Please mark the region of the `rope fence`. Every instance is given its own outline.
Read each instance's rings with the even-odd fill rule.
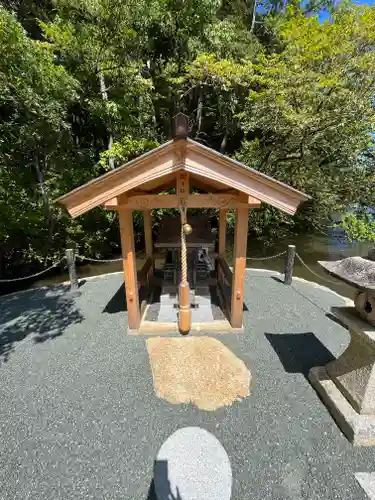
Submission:
[[[114,259],[97,259],[84,256],[77,254],[76,257],[86,261],[92,262],[105,263],[119,262],[123,260],[123,258],[122,257]]]
[[[263,261],[275,259],[285,255],[287,256],[285,267],[285,284],[291,284],[295,257],[297,257],[301,264],[313,275],[321,280],[331,284],[338,284],[339,281],[331,280],[322,275],[317,273],[310,268],[296,251],[294,245],[289,245],[287,250],[271,256],[263,257],[247,257],[246,260],[257,261]]]
[[[66,268],[67,266],[69,271],[72,264],[73,266],[77,258],[90,262],[91,260],[92,262],[105,263],[120,262],[124,259],[121,257],[114,259],[99,259],[88,257],[78,254],[73,254],[73,260],[70,257],[72,250],[70,249],[66,251],[66,255],[62,256],[59,260],[55,261],[52,265],[45,269],[36,273],[29,275],[21,277],[5,279],[0,279],[0,283],[7,283],[23,281],[41,276],[59,265],[64,261],[67,260]],[[145,249],[136,252],[136,256],[142,253],[146,250]],[[74,262],[69,262],[72,260]]]
[[[287,254],[287,251],[283,251],[275,255],[266,257],[247,257],[246,260],[258,261],[262,261],[274,259],[284,255]]]
[[[7,283],[21,281],[37,277],[42,275],[53,269],[53,268],[57,266],[63,261],[67,258],[64,256],[61,258],[49,267],[39,272],[27,276],[9,279],[0,279],[0,283]]]
[[[303,260],[297,252],[296,255],[296,256],[304,267],[309,270],[309,272],[316,276],[317,277],[322,280],[332,284],[337,284],[338,282],[327,278],[314,272]]]
[[[72,289],[78,289],[78,279],[76,274],[75,265],[76,259],[80,259],[83,261],[101,263],[111,263],[120,262],[124,259],[121,257],[113,259],[98,259],[91,257],[87,257],[83,255],[74,253],[73,249],[67,249],[66,254],[53,263],[52,265],[45,269],[27,276],[5,279],[0,279],[0,284],[5,283],[18,282],[39,277],[66,261],[65,268],[68,268],[69,275]],[[286,256],[285,262],[284,279],[284,283],[290,285],[292,282],[295,258],[314,276],[321,280],[331,284],[337,284],[337,281],[329,279],[322,275],[317,273],[307,265],[300,255],[296,250],[295,245],[289,245],[286,250],[271,256],[263,257],[247,257],[246,260],[255,261],[265,261],[280,258],[278,257]],[[136,255],[143,253],[145,249],[136,252]]]

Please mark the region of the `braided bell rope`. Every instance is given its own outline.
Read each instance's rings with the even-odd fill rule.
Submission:
[[[186,208],[181,208],[181,263],[181,284],[186,286],[187,282],[187,257],[186,236],[183,227],[186,222]]]

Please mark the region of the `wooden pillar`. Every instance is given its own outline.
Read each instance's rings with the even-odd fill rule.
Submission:
[[[144,222],[145,246],[146,258],[151,258],[153,259],[153,250],[152,229],[152,219],[151,210],[146,210],[143,212]],[[152,276],[154,273],[154,260],[153,260],[153,264],[150,268],[149,276]]]
[[[140,314],[138,290],[136,264],[136,257],[134,247],[133,217],[131,209],[120,209],[119,213],[120,231],[123,261],[126,297],[128,316],[128,321],[129,329],[138,329],[140,325]]]
[[[246,269],[246,256],[248,232],[248,208],[240,208],[236,210],[235,234],[234,251],[232,288],[231,309],[231,326],[235,328],[241,328],[242,326],[243,307],[244,299],[244,285]]]

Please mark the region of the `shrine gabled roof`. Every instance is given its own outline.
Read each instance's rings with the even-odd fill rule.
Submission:
[[[107,173],[83,185],[60,197],[56,201],[65,206],[71,216],[76,217],[113,198],[134,189],[141,189],[146,184],[174,173],[183,170],[204,178],[206,183],[219,183],[231,189],[235,189],[290,214],[294,214],[299,204],[307,200],[309,196],[281,182],[199,143],[190,139],[179,139],[170,141]]]

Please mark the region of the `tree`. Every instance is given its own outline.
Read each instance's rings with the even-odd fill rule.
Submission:
[[[312,202],[304,206],[292,223],[307,229],[321,229],[333,211],[343,208],[363,197],[363,185],[374,184],[373,169],[362,161],[363,154],[372,148],[375,119],[373,104],[373,94],[375,78],[374,26],[375,12],[373,8],[352,8],[336,14],[334,23],[320,23],[316,17],[306,18],[301,11],[289,9],[286,18],[276,22],[275,29],[281,49],[275,53],[262,55],[254,68],[254,74],[245,107],[240,117],[242,127],[247,135],[241,150],[237,156],[250,165],[312,195]]]
[[[153,105],[150,95],[152,88],[150,80],[142,76],[144,38],[147,27],[158,10],[158,4],[144,0],[136,3],[129,1],[94,0],[89,1],[57,0],[56,5],[56,16],[53,23],[41,23],[46,38],[53,43],[53,48],[66,68],[81,81],[83,96],[80,113],[89,115],[89,119],[99,129],[97,134],[103,140],[103,127],[107,138],[105,148],[109,150],[113,148],[113,142],[128,133],[149,138],[148,126],[152,125]],[[114,159],[110,155],[108,166],[112,170],[115,166]]]
[[[324,230],[331,213],[353,203],[361,209],[374,203],[373,99],[374,81],[374,8],[337,6],[332,2],[289,2],[257,2],[256,17],[252,0],[124,0],[45,0],[41,2],[9,0],[1,11],[0,60],[0,173],[1,261],[20,262],[42,261],[68,244],[76,245],[81,252],[101,257],[119,248],[117,221],[112,213],[97,209],[74,221],[51,202],[57,196],[127,161],[171,137],[173,116],[180,110],[189,116],[191,137],[310,194],[313,198],[292,218],[267,207],[251,212],[251,230],[261,237],[277,236],[287,231]],[[318,11],[327,5],[331,15],[330,22],[319,23]]]
[[[0,261],[3,262],[8,251],[14,252],[22,248],[23,258],[35,257],[35,251],[38,247],[40,257],[44,256],[43,247],[53,247],[52,242],[56,228],[55,214],[50,202],[56,171],[61,168],[66,144],[69,140],[69,125],[67,121],[67,105],[76,99],[78,84],[61,66],[55,66],[54,56],[48,44],[29,39],[13,15],[0,7],[0,110],[2,118],[0,125],[0,159],[1,163],[0,178]]]
[[[220,59],[212,55],[199,56],[191,67],[190,77],[206,85],[210,94],[218,93],[222,96],[227,92],[233,105],[228,114],[232,130],[235,125],[241,128],[244,134],[242,146],[236,153],[236,157],[248,165],[310,194],[313,200],[304,206],[293,219],[280,214],[269,208],[253,215],[252,227],[259,232],[268,227],[274,230],[278,227],[289,230],[322,230],[331,213],[364,198],[364,185],[374,187],[373,167],[362,160],[373,145],[374,118],[373,97],[375,74],[374,30],[375,12],[373,8],[352,8],[336,13],[334,23],[320,23],[316,17],[307,17],[299,10],[290,7],[283,17],[272,18],[269,23],[274,32],[277,49],[270,52],[260,50],[254,59],[240,62]]]

